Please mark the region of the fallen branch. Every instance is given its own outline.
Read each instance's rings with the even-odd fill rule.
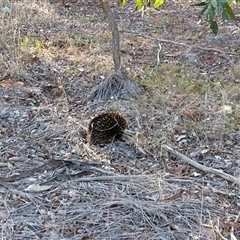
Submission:
[[[98,164],[94,163],[90,163],[86,161],[70,160],[51,160],[46,163],[38,167],[32,169],[28,171],[23,172],[19,175],[14,175],[7,178],[3,177],[0,177],[0,185],[4,185],[3,182],[13,182],[26,178],[33,176],[36,173],[40,173],[46,171],[54,171],[54,175],[56,171],[56,170],[60,168],[65,166],[69,166],[73,165],[79,169],[83,170],[83,172],[92,171],[98,172],[111,175],[111,174],[115,174],[110,171],[105,170],[100,168]]]
[[[0,163],[0,167],[7,167],[9,165],[7,163],[1,162]]]
[[[156,179],[162,176],[156,175],[158,174],[140,175],[119,175],[115,174],[117,175],[103,176],[91,177],[75,178],[74,177],[74,181],[90,182],[93,181],[110,181],[108,182],[115,181],[123,181],[121,182],[128,181],[133,181],[131,182],[143,180],[145,178],[150,179],[148,178]],[[179,179],[175,179],[171,178],[171,179],[164,178],[164,182],[165,181],[169,183],[174,182],[192,182],[192,180]]]
[[[184,155],[177,151],[166,145],[161,146],[166,149],[172,154],[176,156],[185,162],[198,169],[205,172],[212,173],[226,180],[235,184],[236,184],[240,185],[240,178],[233,177],[233,176],[226,173],[210,167],[208,167],[198,163]]]
[[[135,35],[146,39],[150,39],[158,42],[159,43],[169,43],[182,46],[189,48],[194,48],[199,49],[205,51],[210,51],[217,52],[223,54],[232,55],[236,55],[240,54],[236,52],[231,52],[225,51],[215,48],[211,48],[199,46],[192,46],[188,44],[174,41],[165,39],[161,39],[149,36],[144,35],[136,32],[130,31],[132,32],[126,32],[126,34]]]
[[[146,175],[132,175],[128,176],[122,175],[116,175],[112,176],[103,176],[93,177],[77,178],[73,180],[76,181],[80,181],[84,182],[95,181],[138,181],[144,177],[146,177]]]

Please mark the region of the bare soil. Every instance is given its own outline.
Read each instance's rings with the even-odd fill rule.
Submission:
[[[92,89],[112,72],[111,37],[105,16],[98,3],[91,1],[24,1],[13,1],[9,6],[11,13],[0,12],[0,220],[0,239],[79,239],[83,240],[92,239],[202,239],[240,239],[240,191],[239,187],[240,163],[240,91],[240,32],[239,25],[240,9],[235,9],[238,22],[220,23],[218,36],[213,36],[206,22],[198,23],[197,15],[199,10],[185,1],[168,2],[157,11],[151,10],[142,16],[140,12],[135,12],[133,1],[120,8],[112,4],[119,26],[121,37],[121,51],[123,63],[131,79],[137,83],[141,92],[139,96],[122,94],[118,100],[114,95],[109,100],[86,101]],[[93,117],[108,110],[118,111],[127,119],[128,127],[122,139],[107,144],[92,146],[85,141],[87,125]],[[203,165],[217,169],[236,177],[236,183],[229,182],[218,176],[194,168],[163,149],[163,143]]]

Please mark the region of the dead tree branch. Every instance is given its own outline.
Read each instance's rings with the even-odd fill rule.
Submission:
[[[150,39],[158,42],[159,43],[168,43],[185,47],[190,48],[194,48],[199,49],[204,51],[208,51],[217,52],[223,54],[232,55],[236,55],[240,54],[236,52],[231,52],[225,51],[215,48],[211,48],[199,46],[192,46],[186,43],[183,43],[170,40],[165,39],[161,39],[145,35],[136,32],[130,31],[132,32],[126,32],[126,34],[131,35],[135,35],[146,39]]]
[[[183,161],[200,170],[205,172],[212,173],[230,182],[240,185],[239,180],[239,179],[230,175],[226,173],[210,167],[208,167],[198,163],[184,155],[177,151],[166,145],[161,146],[167,150],[167,151],[181,159]]]

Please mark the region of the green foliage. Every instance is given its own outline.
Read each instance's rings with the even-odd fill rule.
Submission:
[[[143,9],[144,11],[147,7],[151,7],[156,9],[161,6],[164,2],[164,0],[136,0],[135,6],[135,10],[138,10],[136,11]]]
[[[201,2],[193,5],[191,6],[197,6],[202,8],[202,9],[199,14],[199,18],[200,20],[205,17],[210,26],[210,28],[215,35],[217,35],[218,31],[218,24],[217,22],[219,15],[223,21],[226,21],[230,19],[236,21],[236,17],[232,9],[232,4],[235,3],[239,5],[240,5],[240,0],[234,0],[236,1],[230,0],[202,0]],[[163,4],[165,0],[135,0],[135,10],[137,11],[141,10],[145,10],[149,7],[152,8],[157,9]],[[118,5],[125,5],[127,2],[127,0],[118,0]]]
[[[118,3],[118,5],[125,5],[127,1],[128,0],[119,0]]]
[[[35,45],[36,49],[44,48],[43,47],[43,43],[41,41],[36,39],[35,41]]]
[[[164,2],[164,0],[136,0],[135,5],[135,10],[145,10],[147,7],[151,7],[155,9],[159,8]],[[127,0],[118,0],[118,5],[125,5],[127,2]]]
[[[68,42],[71,47],[76,46],[76,47],[80,47],[87,46],[91,44],[91,37],[87,35],[83,34],[81,35],[74,35],[68,39]]]
[[[205,17],[210,26],[210,28],[215,35],[219,34],[218,33],[218,28],[217,17],[220,16],[224,22],[230,19],[236,21],[236,17],[231,7],[233,3],[240,5],[240,0],[234,0],[236,1],[230,0],[203,0],[202,2],[192,5],[193,6],[203,7],[199,14],[199,18],[200,20],[204,17]],[[145,10],[149,7],[152,8],[157,9],[163,4],[165,0],[136,0],[135,3],[135,10],[137,11],[141,10]],[[127,2],[127,0],[118,0],[118,5],[125,5]]]
[[[21,40],[21,46],[26,48],[33,47],[38,50],[39,49],[43,48],[44,46],[42,42],[43,41],[41,41],[37,39],[32,38],[28,36],[23,36],[23,38]]]
[[[206,19],[208,22],[212,31],[216,36],[218,32],[218,25],[216,19],[217,19],[217,15],[220,15],[221,16],[223,21],[225,21],[231,19],[235,21],[236,21],[236,17],[231,8],[233,1],[225,0],[206,0],[192,6],[196,6],[203,7],[199,15],[199,19],[201,19],[204,17],[206,17]],[[235,1],[238,3],[240,3],[240,0]]]
[[[25,35],[22,39],[22,45],[24,46],[28,46],[30,43],[30,37],[26,36]]]

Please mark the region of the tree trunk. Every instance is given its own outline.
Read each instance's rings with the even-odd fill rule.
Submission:
[[[118,27],[112,10],[111,9],[107,0],[99,0],[101,6],[108,20],[109,27],[112,34],[112,52],[114,65],[115,73],[111,74],[103,81],[102,81],[100,85],[93,88],[90,94],[85,100],[90,101],[97,100],[118,99],[122,96],[130,95],[136,97],[139,95],[140,91],[136,84],[129,78],[127,73],[124,69],[121,64],[120,48]]]
[[[100,3],[103,10],[108,20],[109,27],[111,31],[112,35],[112,50],[114,65],[115,72],[117,72],[120,70],[121,66],[120,50],[119,35],[118,27],[112,10],[111,9],[108,2],[103,1],[105,0],[100,0]]]

